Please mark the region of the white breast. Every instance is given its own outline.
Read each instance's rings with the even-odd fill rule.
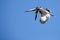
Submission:
[[[44,17],[41,17],[41,21],[46,21],[47,17],[46,19],[46,16],[42,16]]]
[[[45,23],[50,17],[50,14],[45,14],[47,15],[42,16],[40,20],[41,20],[41,23]]]

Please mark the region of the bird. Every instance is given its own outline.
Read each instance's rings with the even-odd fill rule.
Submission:
[[[35,11],[35,21],[37,17],[38,12],[40,14],[41,14],[40,22],[43,24],[47,22],[47,21],[51,16],[55,16],[52,14],[51,15],[51,11],[49,9],[41,7],[42,6],[38,6],[36,7],[28,10],[25,12],[30,12]]]

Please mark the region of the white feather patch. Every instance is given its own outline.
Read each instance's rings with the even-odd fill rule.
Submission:
[[[41,17],[41,21],[46,21],[47,17],[46,19],[46,16],[42,16],[44,17]]]

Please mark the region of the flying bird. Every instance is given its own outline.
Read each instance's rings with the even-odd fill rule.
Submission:
[[[39,7],[38,5],[37,7],[26,11],[26,12],[30,12],[35,11],[36,16],[35,14],[35,21],[37,17],[38,12],[39,13],[41,14],[40,22],[43,24],[47,22],[47,20],[51,17],[49,16],[53,16],[50,11],[49,9],[41,7],[42,6]]]

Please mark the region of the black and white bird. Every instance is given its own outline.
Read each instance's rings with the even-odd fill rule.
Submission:
[[[50,11],[49,9],[40,7],[36,7],[36,8],[31,9],[25,12],[30,12],[35,11],[36,15],[35,16],[35,21],[37,17],[38,12],[39,13],[41,14],[40,22],[43,24],[46,23],[48,19],[52,16],[53,16]]]

